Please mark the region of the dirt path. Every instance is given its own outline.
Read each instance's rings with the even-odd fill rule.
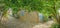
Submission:
[[[42,24],[38,23],[40,24],[34,26],[33,28],[50,28],[51,27],[51,23],[52,25],[53,23],[52,19],[51,21],[49,21],[45,23]]]
[[[1,27],[0,28],[32,28],[32,26],[30,22],[29,21],[23,22],[18,19],[12,18],[14,17],[9,17],[7,21],[6,22],[5,24],[3,20],[3,22],[1,26],[0,24]]]
[[[7,23],[5,25],[4,23],[2,27],[7,28],[32,28],[32,27],[31,23],[27,21],[28,22],[22,22],[18,19],[12,18],[14,17],[9,17]],[[42,24],[40,23],[37,25],[33,26],[33,28],[49,28],[53,22],[54,21],[49,21],[47,22]]]

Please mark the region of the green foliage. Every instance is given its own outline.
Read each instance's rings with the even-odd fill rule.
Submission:
[[[5,5],[6,7],[7,5],[6,9],[8,7],[9,9],[9,7],[13,9],[14,12],[16,12],[20,9],[17,9],[22,7],[22,10],[24,7],[26,11],[27,10],[31,11],[29,10],[34,11],[43,12],[41,13],[46,14],[47,12],[48,15],[52,13],[56,14],[55,13],[55,12],[53,8],[54,8],[56,1],[57,0],[0,0],[2,4],[3,2]],[[57,3],[58,3],[58,2],[57,1]],[[57,6],[57,5],[56,4],[56,6]]]
[[[42,13],[46,16],[50,16],[48,15],[53,14],[54,15],[54,19],[55,17],[56,19],[57,11],[60,7],[60,0],[0,0],[0,9],[3,8],[5,9],[3,9],[4,11],[3,10],[4,14],[8,9],[8,8],[12,8],[13,12],[13,14],[17,14],[17,13],[19,10],[21,8],[25,10],[32,11],[37,11]],[[47,20],[48,20],[48,19],[47,18]]]
[[[60,24],[55,23],[53,24],[52,24],[51,28],[60,28]]]

